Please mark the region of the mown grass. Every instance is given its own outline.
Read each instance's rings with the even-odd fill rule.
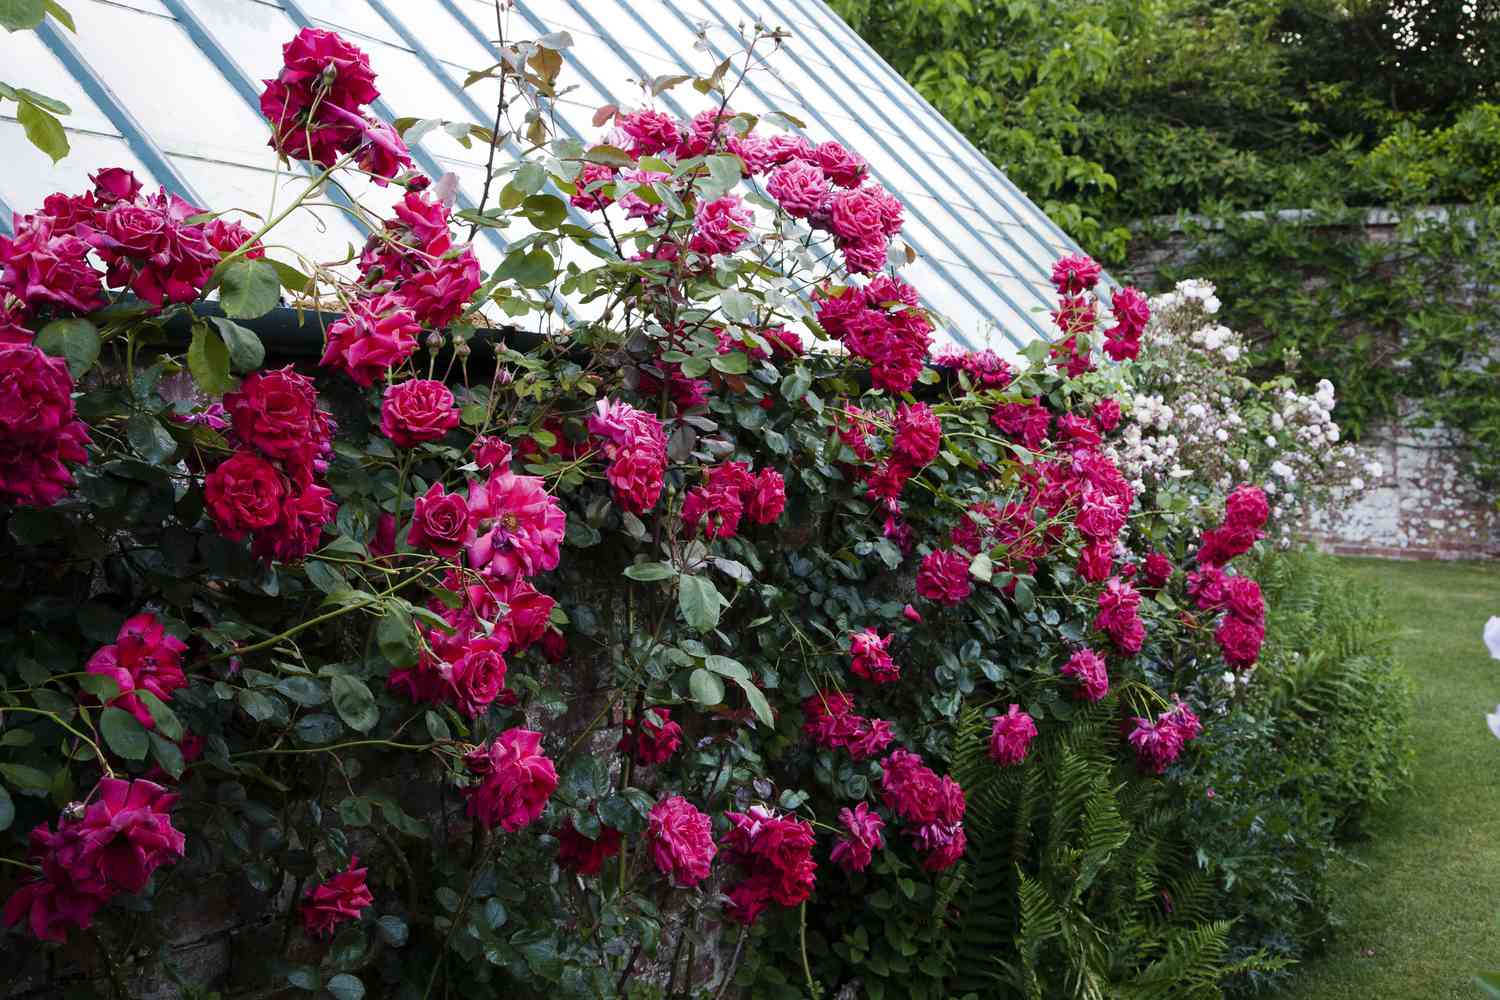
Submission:
[[[1500,968],[1500,742],[1488,731],[1484,716],[1500,702],[1500,663],[1490,658],[1480,636],[1485,620],[1500,613],[1500,566],[1477,563],[1408,563],[1342,559],[1351,573],[1386,590],[1386,608],[1401,629],[1395,650],[1416,691],[1412,719],[1416,754],[1411,791],[1395,796],[1368,824],[1370,839],[1352,852],[1365,868],[1350,866],[1336,874],[1341,894],[1335,913],[1343,925],[1322,955],[1308,960],[1283,996],[1287,1000],[1442,1000],[1479,997],[1470,980],[1475,972]]]

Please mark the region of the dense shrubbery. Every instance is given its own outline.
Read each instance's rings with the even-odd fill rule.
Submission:
[[[1259,568],[1271,622],[1262,664],[1248,686],[1226,674],[1221,691],[1223,716],[1208,726],[1198,754],[1181,772],[1180,785],[1186,811],[1182,827],[1205,871],[1219,884],[1214,911],[1237,919],[1232,938],[1240,955],[1259,949],[1292,959],[1316,950],[1330,931],[1331,864],[1362,832],[1360,824],[1370,806],[1386,801],[1406,781],[1411,755],[1408,686],[1391,655],[1392,623],[1380,612],[1378,595],[1350,581],[1330,559],[1306,554],[1279,554],[1263,559]],[[1276,980],[1257,973],[1247,977],[1244,986],[1261,988]]]
[[[0,828],[5,828],[11,953],[46,956],[34,943],[93,937],[122,993],[120,956],[171,938],[182,902],[214,879],[268,925],[254,984],[352,997],[502,989],[524,995],[703,995],[702,951],[717,950],[750,996],[814,993],[859,979],[870,996],[940,996],[1004,984],[1021,994],[1210,995],[1226,977],[1276,966],[1255,950],[1238,957],[1181,813],[1180,790],[1215,727],[1223,671],[1249,676],[1264,641],[1265,607],[1249,563],[1272,509],[1256,486],[1180,482],[1168,506],[1130,483],[1107,451],[1122,438],[1148,315],[1142,296],[1117,290],[1102,324],[1093,262],[1069,257],[1056,265],[1058,343],[1035,345],[1019,370],[990,354],[930,356],[932,321],[899,277],[901,208],[851,152],[733,113],[729,63],[693,83],[709,106],[687,123],[653,109],[605,109],[606,140],[588,147],[543,133],[566,37],[505,46],[494,69],[532,113],[500,136],[536,140],[489,208],[450,215],[446,186],[411,173],[401,135],[364,112],[377,87],[365,55],[334,34],[308,29],[286,46],[286,67],[262,99],[278,151],[322,172],[258,232],[104,169],[89,193],[56,195],[0,242],[6,324],[0,355],[0,490],[6,498],[0,664]],[[268,261],[273,227],[326,184],[363,174],[406,190],[354,262]],[[281,286],[342,311],[327,329],[319,376],[269,365],[248,321],[273,309]],[[487,277],[453,225],[521,227],[533,229]],[[534,335],[475,328],[484,309],[502,310]],[[215,288],[223,316],[194,318],[189,306]],[[746,40],[746,66],[781,40],[758,32]],[[1352,802],[1364,771],[1337,743]],[[173,322],[191,324],[190,343],[162,343]],[[562,323],[560,298],[589,319]],[[1278,690],[1282,668],[1250,683]]]

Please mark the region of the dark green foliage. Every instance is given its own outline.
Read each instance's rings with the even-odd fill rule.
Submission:
[[[1178,771],[1183,834],[1194,847],[1199,866],[1215,884],[1215,912],[1235,919],[1232,955],[1263,951],[1285,958],[1298,958],[1312,949],[1329,932],[1334,888],[1327,879],[1329,866],[1360,833],[1360,821],[1370,806],[1386,800],[1406,782],[1411,755],[1408,684],[1390,656],[1391,626],[1372,591],[1349,580],[1332,561],[1309,555],[1278,555],[1262,562],[1270,626],[1258,682],[1228,716],[1208,727],[1187,767]],[[1237,985],[1251,990],[1275,983],[1285,976],[1249,971]]]

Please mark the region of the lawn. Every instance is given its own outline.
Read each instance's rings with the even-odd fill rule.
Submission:
[[[1485,620],[1500,613],[1500,566],[1471,563],[1398,563],[1370,560],[1344,560],[1353,574],[1386,590],[1387,608],[1402,630],[1395,650],[1416,688],[1413,719],[1416,754],[1411,791],[1390,803],[1370,824],[1371,839],[1354,853],[1368,868],[1342,870],[1338,915],[1345,925],[1322,956],[1309,960],[1284,997],[1293,1000],[1436,1000],[1479,997],[1470,980],[1475,971],[1500,969],[1500,743],[1487,729],[1484,716],[1500,702],[1500,663],[1490,658],[1480,636]]]

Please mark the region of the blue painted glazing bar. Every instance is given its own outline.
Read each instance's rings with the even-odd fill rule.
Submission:
[[[13,235],[14,231],[12,223],[13,217],[13,211],[2,197],[0,200],[0,233],[7,235]]]
[[[946,204],[926,178],[925,163],[914,166],[885,140],[874,127],[867,132],[882,148],[902,165],[935,200]],[[831,60],[828,64],[843,83],[846,93],[858,95],[872,113],[881,117],[896,131],[901,131],[900,127],[890,116],[886,109],[866,95],[864,88],[858,86]],[[999,234],[1016,254],[1034,267],[1045,280],[1050,274],[1050,263],[1044,264],[1013,240],[1001,227]],[[949,205],[962,227],[980,245],[989,241],[978,232],[970,221],[970,213]],[[824,82],[817,72],[798,55],[797,45],[785,46],[786,53],[807,75],[820,83]],[[964,193],[965,185],[959,180],[955,180],[936,167],[952,185],[973,215],[980,216],[984,212]],[[1027,283],[1041,307],[1046,308],[1054,304],[1033,284]],[[842,47],[835,37],[829,35],[844,57],[851,60],[855,57]],[[748,17],[756,17],[745,6],[742,0],[735,0]],[[781,17],[780,12],[772,2],[771,10]]]
[[[217,41],[202,19],[182,0],[161,0],[199,49],[219,71],[224,78],[246,102],[257,116],[261,116],[259,84]],[[326,189],[329,199],[348,209],[355,207],[343,190],[336,185],[328,185]],[[369,232],[369,227],[357,212],[350,211],[345,214],[362,231]],[[298,162],[305,174],[311,176],[314,172],[307,164]]]
[[[992,178],[1023,202],[1035,208],[1037,216],[1048,230],[1064,245],[1076,252],[1083,253],[1082,248],[1023,193],[1014,184],[998,167],[965,136],[932,106],[930,102],[914,87],[910,86],[879,54],[871,50],[874,64],[878,65],[899,86],[906,87],[917,98],[919,102],[941,120],[946,130],[959,145],[986,165]],[[859,45],[865,44],[848,24],[830,11],[829,18],[837,23],[837,28]],[[1106,274],[1106,278],[1113,285],[1113,279]],[[1018,218],[1025,226],[1025,220]]]
[[[126,108],[111,88],[91,67],[78,49],[69,41],[49,18],[36,28],[36,32],[45,45],[64,65],[71,76],[110,120],[136,156],[164,187],[197,206],[203,206],[204,202],[151,138],[140,123]]]
[[[973,306],[977,315],[985,316],[987,309],[969,290],[965,282],[951,272],[943,261],[925,248],[913,237],[907,240],[921,253],[928,265],[941,274],[950,287]],[[1027,311],[1018,306],[1000,286],[991,284],[992,289],[1014,312],[1025,320],[1044,339],[1047,335]],[[843,141],[839,131],[810,103],[805,109],[810,116],[815,119],[830,137]],[[743,83],[769,107],[774,107],[774,102],[758,87],[752,76],[747,76]],[[975,278],[984,279],[983,271],[960,250],[939,235],[941,239],[973,268]],[[683,23],[691,28],[691,22],[668,0],[663,0],[664,6],[675,14]],[[1017,347],[1024,346],[1024,342],[1003,327],[1000,332]],[[971,349],[974,345],[957,331],[949,331],[960,344]],[[725,55],[710,40],[709,45],[716,59],[722,60]],[[721,23],[730,30],[735,30],[715,12]],[[887,182],[886,189],[894,189]]]
[[[572,12],[583,18],[596,35],[607,40],[613,36],[588,12],[586,1],[571,4]],[[628,13],[662,46],[664,52],[670,52],[650,25],[639,17],[631,0],[623,0],[618,5],[618,9]],[[615,45],[615,51],[638,75],[639,79],[649,82],[649,75],[644,68],[623,45]],[[661,96],[676,116],[685,121],[691,117],[667,90]],[[544,23],[530,13],[523,0],[516,0],[516,7],[539,32],[546,31]],[[585,66],[574,64],[602,95],[610,93]]]
[[[493,121],[493,112],[486,112],[463,88],[459,86],[435,56],[423,45],[418,36],[408,29],[383,0],[366,0],[370,5],[402,39],[428,70],[481,126]],[[580,227],[589,228],[589,223],[570,202],[567,207],[569,217]],[[519,161],[521,155],[508,135],[503,146],[511,156]]]

